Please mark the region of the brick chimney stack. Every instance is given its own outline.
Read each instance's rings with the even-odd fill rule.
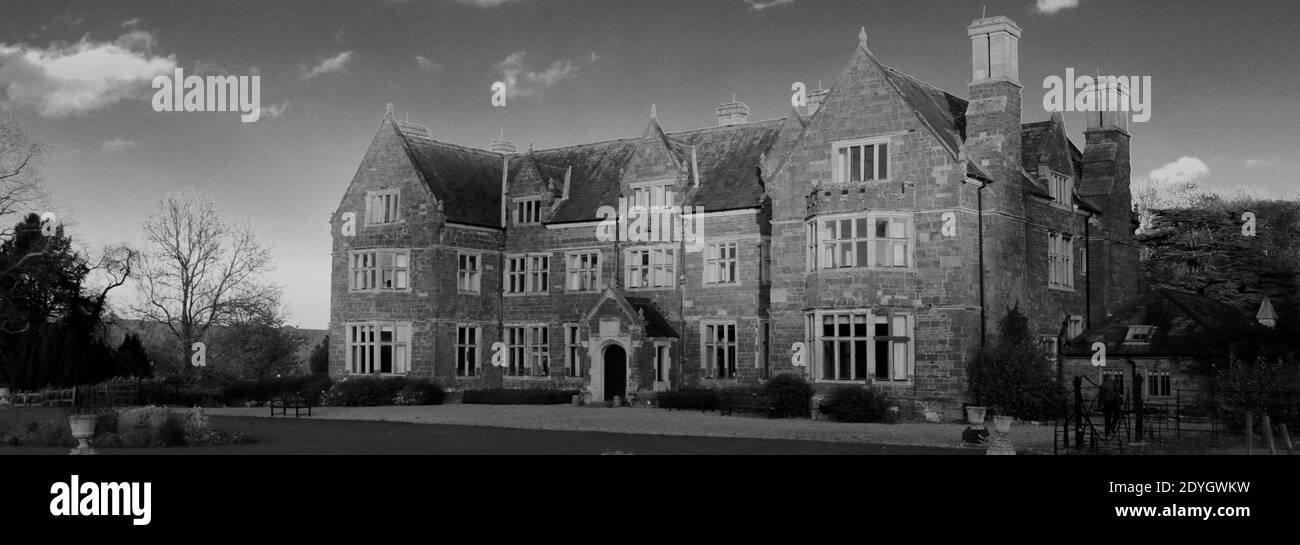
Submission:
[[[733,101],[728,103],[723,104],[717,108],[718,126],[727,126],[746,123],[749,115],[750,109],[745,103],[737,101],[733,95]]]
[[[972,79],[970,85],[970,101],[967,112],[967,151],[969,158],[993,177],[994,208],[1018,215],[1023,212],[1023,199],[1020,190],[1022,90],[1019,75],[1019,42],[1022,32],[1017,24],[1003,15],[975,20],[967,29],[972,45]]]

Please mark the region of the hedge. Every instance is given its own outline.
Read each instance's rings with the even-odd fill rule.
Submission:
[[[567,404],[571,402],[573,396],[581,393],[577,390],[509,389],[465,390],[462,397],[463,404],[508,405],[550,405]]]

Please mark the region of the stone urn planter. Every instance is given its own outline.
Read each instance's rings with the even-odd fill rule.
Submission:
[[[971,426],[983,426],[987,412],[987,407],[970,406],[966,408],[966,414],[968,422]]]
[[[88,440],[94,435],[97,421],[97,416],[93,414],[84,414],[82,415],[69,415],[69,422],[72,436],[80,443],[69,453],[75,455],[90,455],[97,454],[91,447]]]
[[[1014,421],[1013,417],[1000,415],[993,417],[992,422],[993,433],[990,439],[988,449],[985,454],[992,455],[1015,455],[1016,453],[1011,443],[1007,437]]]

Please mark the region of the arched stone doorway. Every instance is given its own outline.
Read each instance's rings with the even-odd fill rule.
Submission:
[[[605,400],[612,400],[614,396],[619,396],[625,400],[627,396],[627,354],[623,347],[615,343],[611,343],[604,348],[602,355],[603,365],[603,396]]]

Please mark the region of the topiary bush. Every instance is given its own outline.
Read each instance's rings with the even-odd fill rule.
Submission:
[[[769,380],[764,387],[764,393],[773,396],[775,401],[775,418],[806,418],[810,417],[811,399],[814,394],[813,387],[801,377],[790,375],[780,375]]]
[[[573,396],[580,394],[578,390],[509,389],[508,389],[484,389],[480,390],[466,390],[462,397],[462,404],[511,405],[557,405],[570,403]]]
[[[819,410],[837,422],[856,423],[896,423],[899,415],[889,409],[895,404],[887,394],[866,388],[854,387],[842,387],[835,390],[824,400],[820,403]]]

